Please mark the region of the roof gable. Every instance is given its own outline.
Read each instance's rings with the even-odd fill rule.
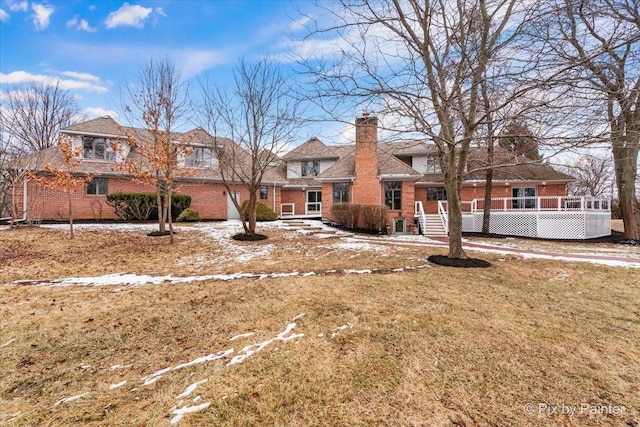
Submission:
[[[340,157],[334,150],[315,137],[313,137],[294,149],[282,157],[285,160],[308,160],[331,159],[336,159]]]
[[[107,135],[114,136],[126,136],[126,128],[119,125],[114,119],[109,116],[104,116],[102,117],[72,125],[61,130],[62,133],[75,133],[73,134],[81,133]]]

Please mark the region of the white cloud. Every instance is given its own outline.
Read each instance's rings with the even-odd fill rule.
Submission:
[[[37,74],[33,74],[23,71],[16,71],[8,74],[0,73],[0,84],[16,84],[32,82],[38,82],[46,84],[59,84],[61,88],[71,90],[79,90],[102,93],[108,90],[106,87],[96,82],[96,83],[84,80],[72,79],[62,79],[52,76]]]
[[[100,107],[89,107],[84,110],[85,115],[86,113],[87,119],[97,118],[98,117],[109,116],[115,119],[118,115],[118,113],[113,110],[110,110],[104,109]]]
[[[98,82],[100,81],[100,78],[91,74],[72,71],[62,71],[64,72],[60,72],[60,74],[74,79]]]
[[[74,17],[74,18],[66,22],[67,27],[72,28],[88,32],[95,32],[98,30],[95,28],[91,27],[86,19],[82,19],[80,20],[79,21],[77,17]]]
[[[28,8],[28,2],[26,1],[7,1],[10,11],[15,12],[20,12],[18,11],[26,12]]]
[[[228,63],[230,57],[225,52],[210,50],[182,50],[180,51],[172,52],[172,54],[175,58],[176,64],[179,64],[182,69],[183,77],[188,78],[199,75],[202,72],[215,66]]]
[[[0,10],[0,21],[5,22],[6,22],[9,20],[10,16],[5,10],[1,9]]]
[[[164,17],[166,17],[168,16],[165,11],[164,11],[162,7],[156,7],[155,9],[155,13]]]
[[[35,12],[32,16],[34,25],[37,30],[41,30],[45,29],[49,26],[50,20],[50,16],[54,13],[55,9],[51,6],[48,6],[34,3],[32,6],[32,10]]]
[[[130,5],[126,2],[116,11],[110,13],[105,21],[106,29],[115,28],[119,26],[132,26],[138,28],[144,28],[144,22],[149,16],[153,10],[152,8],[145,8],[139,5]]]
[[[306,26],[311,20],[312,19],[308,16],[304,16],[299,19],[294,21],[289,25],[289,29],[292,31],[296,31],[304,29]]]

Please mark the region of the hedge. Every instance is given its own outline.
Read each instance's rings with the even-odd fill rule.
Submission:
[[[276,220],[278,216],[276,212],[275,212],[265,204],[261,202],[257,202],[257,206],[256,219],[258,221],[271,221]],[[248,220],[249,213],[248,210],[248,200],[242,201],[241,208],[242,212],[244,212],[245,220]]]
[[[387,206],[351,204],[347,203],[340,203],[331,205],[331,213],[336,223],[344,227],[369,231],[386,232],[389,209]]]
[[[139,221],[158,220],[157,197],[157,193],[129,193],[117,192],[107,195],[106,202],[109,206],[113,207],[115,213],[120,219],[128,221]],[[177,218],[179,214],[190,206],[192,196],[174,193],[172,196],[172,204],[171,211],[173,221]]]

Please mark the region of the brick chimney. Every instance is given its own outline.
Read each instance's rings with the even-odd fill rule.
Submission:
[[[375,117],[370,117],[368,113],[364,113],[362,116],[356,119],[355,165],[355,178],[353,184],[353,204],[363,204],[376,205],[380,204],[380,184],[378,178],[377,143],[377,137],[378,119]]]

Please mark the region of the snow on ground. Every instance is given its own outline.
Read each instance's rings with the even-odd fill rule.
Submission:
[[[209,407],[211,402],[206,402],[199,405],[193,406],[185,406],[181,408],[172,409],[171,413],[175,415],[171,420],[170,423],[172,426],[176,424],[181,421],[184,415],[201,411]]]
[[[16,341],[16,338],[11,338],[13,339],[10,339],[4,343],[5,344],[0,345],[0,349],[1,348],[5,347],[11,344],[12,342]]]
[[[54,406],[58,406],[58,405],[74,401],[75,400],[79,399],[90,393],[91,392],[85,392],[80,394],[60,399],[55,404],[54,402]]]

